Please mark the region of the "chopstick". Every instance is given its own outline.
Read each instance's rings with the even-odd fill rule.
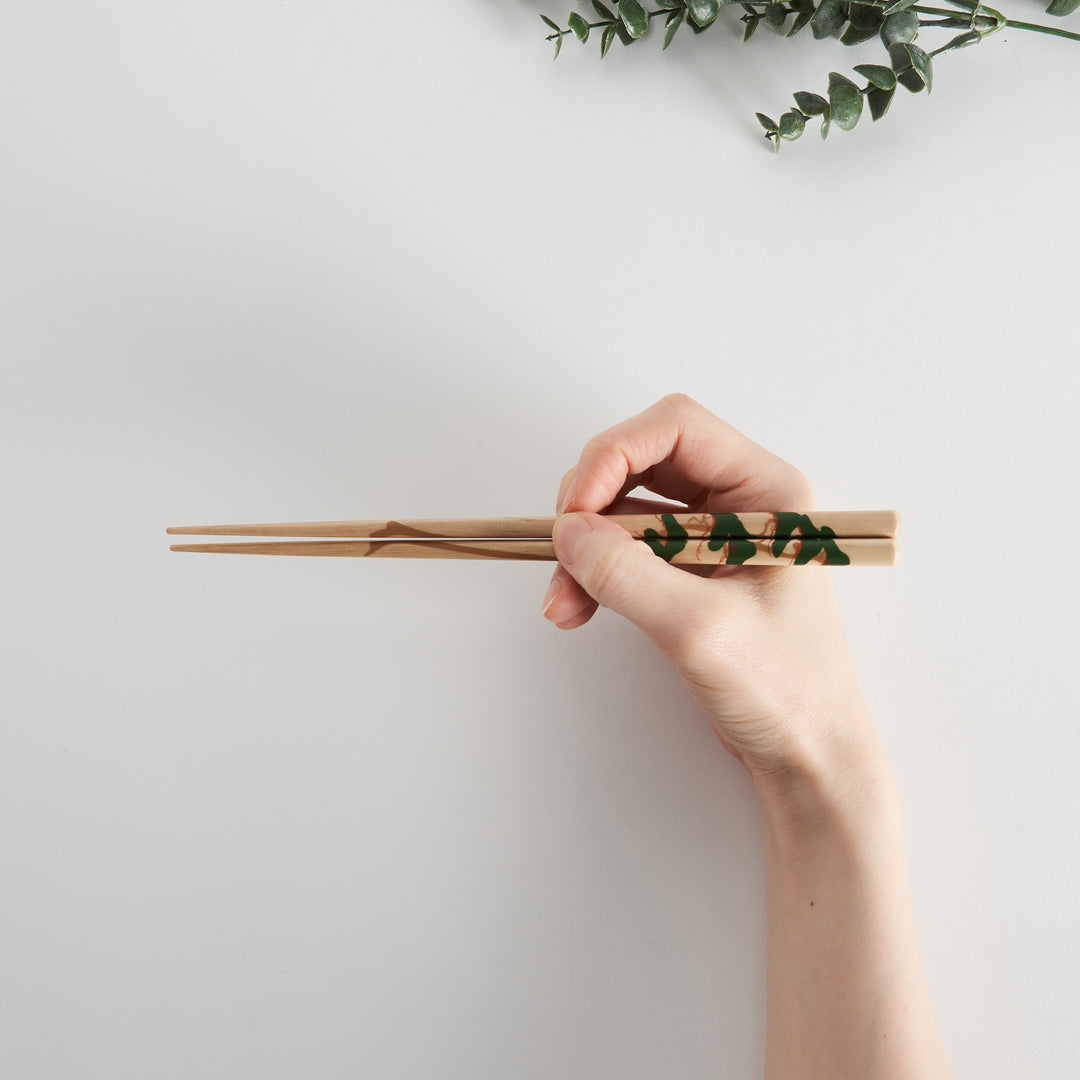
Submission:
[[[551,538],[556,516],[536,517],[462,518],[413,520],[337,521],[169,527],[166,532],[175,535],[235,535],[240,536],[443,539],[448,538]],[[609,518],[640,539],[647,530],[664,531],[672,520],[691,536],[710,536],[714,533],[741,526],[750,537],[770,537],[789,525],[788,518],[801,519],[789,524],[804,535],[823,535],[827,529],[838,537],[859,538],[894,538],[900,533],[901,521],[897,511],[817,511],[808,513],[748,512],[737,514],[685,513],[654,515],[617,515]]]
[[[894,511],[817,511],[726,514],[699,513],[610,516],[611,520],[649,545],[656,554],[675,564],[803,565],[807,564],[892,566],[899,557],[900,516]],[[465,559],[497,559],[521,561],[556,561],[551,535],[556,517],[501,518],[346,521],[169,527],[168,534],[178,535],[271,536],[335,538],[309,541],[176,544],[170,550],[185,552],[306,556]]]

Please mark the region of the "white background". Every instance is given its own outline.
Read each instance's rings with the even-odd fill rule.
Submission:
[[[678,389],[809,473],[824,508],[898,508],[905,517],[905,559],[896,570],[832,572],[852,647],[901,788],[914,905],[935,1007],[958,1077],[1074,1078],[1077,933],[1076,502],[1078,44],[1011,31],[939,60],[933,96],[900,93],[884,121],[768,150],[753,111],[780,114],[794,89],[824,90],[829,72],[880,59],[881,49],[760,33],[745,47],[733,11],[706,35],[599,51],[570,41],[554,66],[534,0],[385,3],[8,3],[0,7],[0,421],[3,576],[0,777],[0,1072],[9,1077],[760,1077],[764,1058],[764,865],[753,792],[658,655],[610,612],[566,635],[539,617],[548,567],[513,564],[214,559],[169,554],[165,525],[218,521],[550,513],[558,481],[588,437]],[[1002,0],[1012,18],[1049,21],[1031,0]]]

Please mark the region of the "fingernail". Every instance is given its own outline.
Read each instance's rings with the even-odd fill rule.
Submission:
[[[579,515],[572,515],[557,520],[553,532],[553,538],[556,554],[560,560],[569,565],[573,564],[575,552],[582,539],[594,529],[587,519]]]
[[[561,572],[556,572],[543,599],[541,613],[546,616],[547,611],[550,608],[561,591],[565,583],[565,578]]]

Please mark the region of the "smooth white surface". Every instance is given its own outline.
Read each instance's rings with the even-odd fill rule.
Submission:
[[[764,1050],[764,887],[760,829],[752,792],[657,655],[612,614],[563,635],[538,616],[549,570],[531,565],[203,559],[167,553],[168,523],[544,512],[587,436],[681,389],[809,473],[826,508],[898,507],[906,516],[905,559],[895,571],[833,572],[849,637],[901,786],[914,902],[936,1009],[958,1077],[1076,1077],[1077,844],[1076,610],[1077,168],[1072,112],[1080,91],[1080,45],[1012,33],[940,60],[933,96],[900,94],[884,122],[766,152],[754,118],[879,52],[760,33],[743,48],[732,17],[708,34],[598,54],[569,43],[555,66],[532,0],[441,3],[5,4],[0,32],[0,318],[4,670],[0,690],[0,1073],[13,1077],[760,1077]],[[1009,0],[1007,14],[1036,21],[1038,5]]]

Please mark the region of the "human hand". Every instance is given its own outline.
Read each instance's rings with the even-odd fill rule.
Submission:
[[[843,636],[828,574],[823,566],[718,566],[711,570],[671,566],[602,515],[628,513],[811,511],[815,505],[811,487],[803,473],[753,442],[685,395],[673,395],[590,440],[561,483],[553,538],[560,563],[544,601],[543,615],[564,630],[581,626],[603,605],[637,624],[675,665],[721,740],[754,779],[780,775],[875,746],[876,738]],[[638,486],[676,503],[629,497]]]

